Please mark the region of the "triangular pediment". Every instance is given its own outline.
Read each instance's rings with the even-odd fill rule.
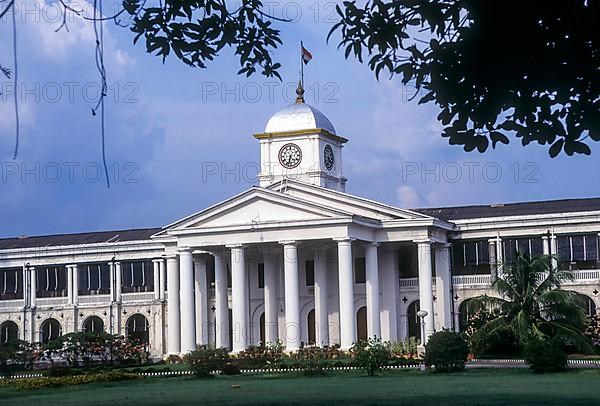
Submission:
[[[251,225],[277,224],[301,221],[314,221],[338,218],[351,218],[352,214],[342,211],[323,206],[291,196],[287,196],[280,193],[257,187],[243,193],[200,212],[187,217],[166,227],[167,230],[206,229]]]
[[[432,217],[414,211],[398,208],[368,199],[299,181],[289,179],[285,179],[268,186],[269,190],[277,191],[286,195],[304,200],[308,200],[317,204],[328,207],[334,207],[339,210],[350,213],[355,216],[359,216],[380,221],[395,220],[427,219]]]

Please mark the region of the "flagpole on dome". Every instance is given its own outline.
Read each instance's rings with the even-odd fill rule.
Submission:
[[[297,93],[296,103],[305,103],[304,94],[305,93],[304,86],[304,65],[308,64],[312,58],[312,54],[303,46],[303,42],[301,40],[300,44],[301,46],[301,50],[300,54],[301,58],[301,63],[300,78],[298,86],[296,93]]]

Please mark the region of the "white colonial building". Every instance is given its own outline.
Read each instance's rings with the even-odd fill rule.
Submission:
[[[260,143],[262,169],[256,187],[162,228],[0,239],[0,340],[18,339],[45,341],[73,331],[100,331],[146,339],[153,355],[190,352],[199,344],[213,344],[239,351],[251,345],[281,340],[290,351],[309,344],[340,344],[346,350],[358,339],[373,336],[393,341],[422,335],[416,311],[425,309],[424,326],[425,337],[442,328],[459,329],[465,323],[465,300],[485,293],[493,294],[490,287],[499,263],[512,261],[517,250],[530,254],[557,254],[561,265],[575,270],[576,280],[569,288],[581,294],[581,303],[593,314],[600,303],[600,264],[599,260],[600,198],[512,204],[407,210],[346,194],[342,162],[344,139],[322,113],[305,103],[300,95],[296,103],[276,113],[268,122],[265,132],[254,136]]]

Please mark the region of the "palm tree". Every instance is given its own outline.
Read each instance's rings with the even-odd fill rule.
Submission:
[[[509,332],[515,337],[519,344],[523,345],[534,340],[543,340],[555,338],[576,347],[579,351],[592,352],[592,345],[583,333],[586,318],[584,310],[575,302],[576,293],[560,289],[563,283],[574,280],[572,271],[558,269],[556,259],[550,256],[541,256],[532,258],[517,252],[515,263],[503,265],[499,276],[492,285],[500,297],[491,297],[486,295],[473,299],[469,304],[470,310],[481,309],[493,310],[494,317],[475,332],[471,341],[476,344],[485,343],[487,338]]]

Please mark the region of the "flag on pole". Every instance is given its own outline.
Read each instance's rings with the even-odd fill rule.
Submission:
[[[312,59],[313,58],[312,54],[302,45],[301,44],[302,60],[305,65],[309,63]]]

